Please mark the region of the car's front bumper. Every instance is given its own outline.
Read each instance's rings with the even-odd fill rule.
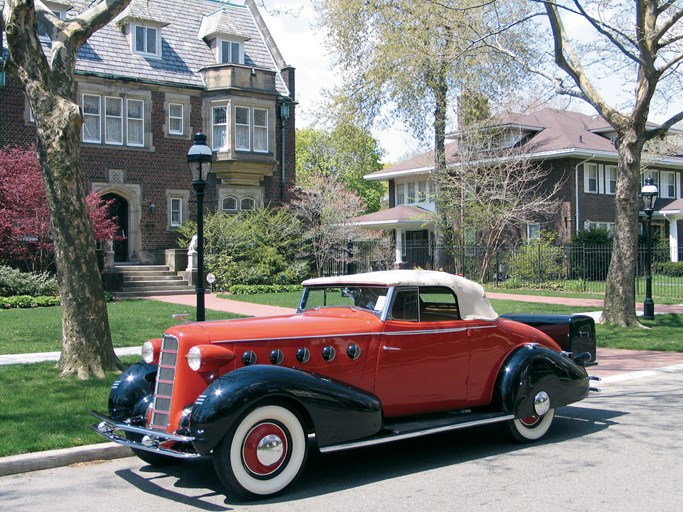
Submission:
[[[185,447],[190,446],[195,437],[168,433],[144,428],[117,421],[96,411],[91,411],[91,415],[98,419],[99,423],[90,426],[94,431],[113,442],[136,449],[182,459],[198,458],[200,455],[194,451],[184,451],[173,448],[177,445]],[[129,432],[140,436],[140,440],[129,439],[118,432]]]

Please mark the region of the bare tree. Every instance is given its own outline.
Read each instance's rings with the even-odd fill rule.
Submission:
[[[511,140],[501,129],[483,127],[460,133],[458,141],[457,162],[449,166],[446,172],[436,174],[437,200],[442,210],[441,214],[448,224],[448,228],[462,237],[461,243],[481,246],[484,252],[479,279],[483,282],[496,255],[509,239],[511,227],[525,226],[529,223],[541,223],[550,220],[557,213],[560,203],[559,196],[565,181],[551,181],[547,179],[551,171],[537,162],[531,162],[517,145],[505,143]],[[472,239],[466,239],[468,231],[475,234]]]
[[[292,203],[298,216],[305,225],[305,236],[309,241],[314,256],[317,274],[321,276],[326,266],[346,250],[348,242],[357,238],[361,229],[346,222],[346,221],[363,213],[364,209],[363,201],[353,193],[346,191],[343,185],[326,175],[320,174],[310,174],[307,187],[299,189],[297,198]]]
[[[76,17],[60,20],[39,0],[4,0],[0,29],[6,31],[9,57],[6,63],[6,70],[18,79],[26,94],[35,118],[38,154],[48,202],[53,233],[62,311],[62,351],[58,365],[64,374],[77,373],[79,378],[104,377],[104,370],[122,366],[113,351],[103,288],[96,259],[95,244],[85,199],[85,192],[80,170],[80,135],[82,119],[79,107],[74,101],[75,91],[74,73],[77,51],[93,33],[105,25],[125,8],[131,0],[99,0]],[[50,36],[52,43],[48,57],[44,51],[37,33],[37,20]]]
[[[476,0],[429,0],[416,2],[412,0],[314,0],[321,24],[329,30],[328,43],[338,68],[342,70],[343,85],[333,92],[331,114],[336,119],[347,116],[356,123],[395,124],[399,119],[422,141],[433,141],[435,170],[440,173],[445,167],[445,136],[449,119],[449,107],[452,116],[459,95],[467,90],[493,95],[501,90],[499,85],[519,79],[512,68],[504,65],[498,54],[489,52],[484,42],[487,29],[486,19],[493,17],[500,23],[507,23],[508,30],[522,26],[514,23],[520,13],[515,9],[500,5],[496,2]]]
[[[545,50],[536,38],[532,43],[542,50],[537,62],[525,62],[532,71],[552,81],[557,93],[581,99],[592,106],[617,132],[618,171],[615,201],[616,207],[614,246],[606,287],[603,321],[614,325],[629,326],[638,323],[635,312],[635,274],[637,254],[637,229],[640,200],[639,189],[643,148],[647,142],[665,135],[672,126],[683,119],[683,111],[673,112],[661,125],[655,126],[646,123],[651,112],[667,104],[680,93],[683,80],[680,67],[683,60],[683,7],[678,1],[664,0],[607,1],[601,0],[530,0],[541,8],[549,23],[555,72],[543,66]],[[501,38],[497,42],[498,49],[512,57],[520,58]],[[572,26],[581,25],[581,31],[571,33],[567,28],[569,19]]]

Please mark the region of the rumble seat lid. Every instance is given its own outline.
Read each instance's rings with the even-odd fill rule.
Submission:
[[[307,287],[337,285],[341,286],[356,285],[397,286],[444,286],[452,289],[456,294],[461,315],[463,319],[495,320],[498,316],[490,304],[483,287],[479,284],[462,277],[444,272],[424,270],[390,270],[338,276],[316,278],[305,280],[302,284]]]

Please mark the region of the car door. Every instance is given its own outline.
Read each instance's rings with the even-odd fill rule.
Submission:
[[[468,360],[468,322],[460,319],[457,313],[457,299],[450,289],[437,287],[424,288],[421,292],[419,287],[401,287],[394,290],[379,349],[374,392],[381,400],[385,416],[390,417],[411,415],[453,409],[465,406],[467,397]],[[425,298],[435,294],[427,292],[440,292],[442,297],[450,296],[454,304],[455,314],[428,314],[425,308]]]

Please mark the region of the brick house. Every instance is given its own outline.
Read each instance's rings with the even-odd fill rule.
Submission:
[[[285,63],[253,0],[133,0],[126,10],[90,38],[80,49],[76,69],[77,97],[83,116],[81,143],[81,169],[87,190],[98,190],[105,197],[115,200],[116,213],[127,240],[116,245],[116,261],[163,263],[165,249],[176,247],[176,229],[184,220],[195,216],[194,199],[186,156],[195,132],[204,131],[216,157],[209,179],[205,201],[209,209],[220,209],[229,214],[267,204],[278,205],[288,201],[294,185],[295,69]],[[0,83],[0,147],[12,144],[27,146],[36,139],[32,114],[24,94],[15,79],[7,74]],[[76,16],[91,3],[84,0],[45,0],[45,4],[61,19]],[[49,37],[41,37],[47,55],[50,50]],[[7,51],[0,40],[4,58]]]
[[[496,117],[497,134],[511,146],[515,146],[531,161],[539,162],[549,170],[548,181],[564,181],[559,213],[554,217],[524,226],[511,226],[511,233],[520,238],[537,238],[542,230],[556,232],[561,242],[568,242],[574,232],[593,227],[613,229],[615,213],[614,199],[617,171],[617,151],[614,146],[615,132],[601,117],[546,108],[530,114],[504,114]],[[364,177],[369,180],[387,180],[389,184],[389,209],[354,219],[354,223],[369,229],[393,230],[396,243],[395,266],[420,265],[434,241],[434,225],[431,215],[436,209],[430,177],[434,169],[434,155],[431,151]],[[659,231],[662,238],[669,240],[671,261],[679,261],[682,252],[678,234],[683,227],[683,156],[657,156],[643,159],[647,165],[643,172],[641,182],[651,175],[660,189],[653,218],[653,229]],[[458,133],[448,135],[449,143],[445,145],[447,166],[459,162]]]

